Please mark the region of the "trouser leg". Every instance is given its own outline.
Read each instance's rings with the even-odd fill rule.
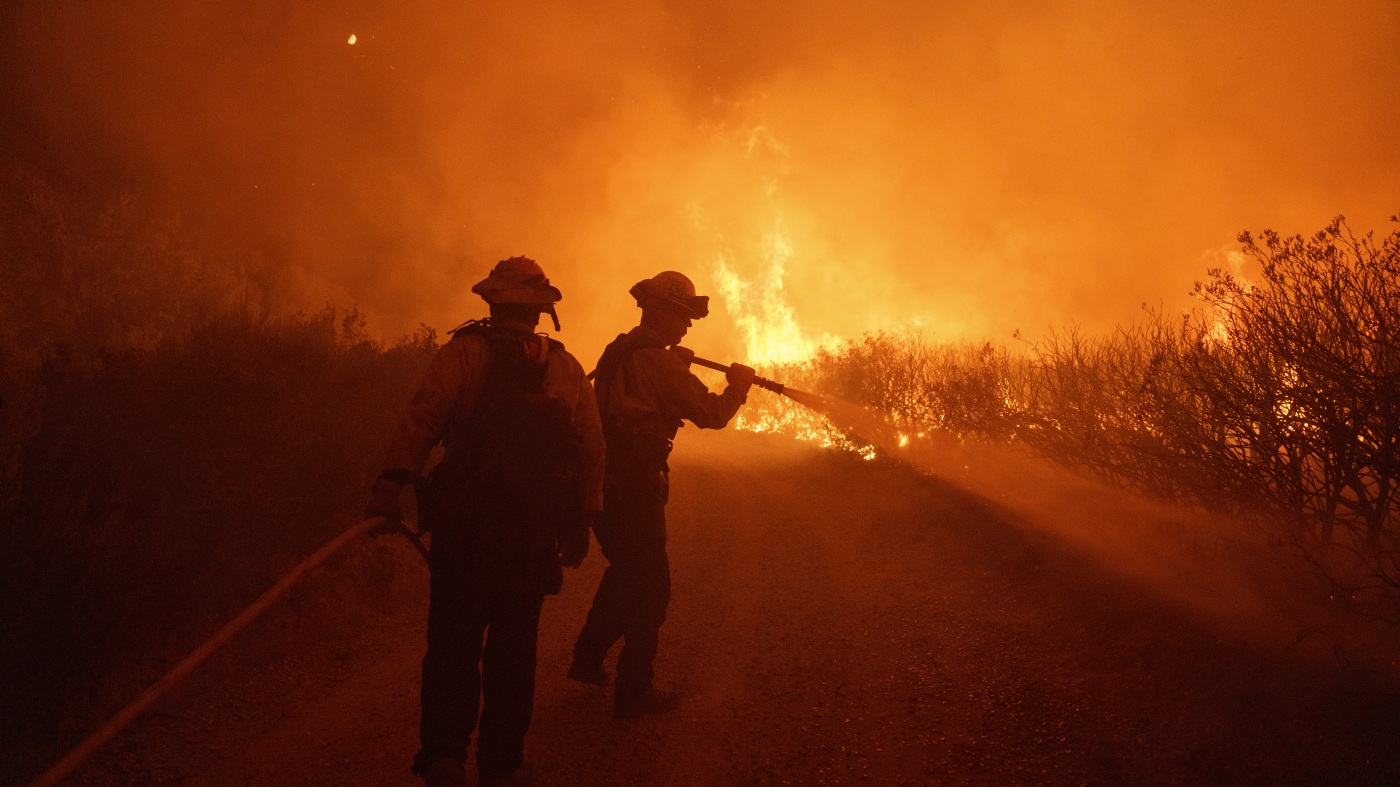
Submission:
[[[642,695],[652,685],[654,674],[653,664],[659,648],[659,632],[665,620],[671,591],[668,557],[663,547],[659,549],[649,549],[641,552],[634,568],[634,591],[623,635],[623,646],[618,659],[616,689],[617,697],[625,699]]]
[[[464,763],[472,732],[476,727],[481,685],[479,669],[486,621],[483,606],[472,590],[464,553],[451,537],[435,537],[431,558],[430,602],[427,631],[427,651],[423,660],[421,700],[420,738],[421,748],[414,760],[414,771],[421,773],[438,757],[445,755]]]
[[[524,753],[524,740],[532,719],[535,679],[538,625],[543,597],[532,591],[512,591],[493,595],[488,605],[489,620],[482,666],[483,699],[478,752],[478,769],[483,777],[509,774],[522,765]]]
[[[575,659],[601,661],[610,646],[620,638],[624,641],[617,668],[617,695],[624,698],[639,695],[651,686],[659,632],[665,617],[670,595],[669,563],[666,554],[665,489],[609,488],[605,493],[605,509],[594,528],[601,548],[610,564],[601,583],[586,625],[575,650]]]
[[[585,624],[575,644],[573,657],[575,662],[584,665],[600,665],[610,649],[622,636],[625,623],[625,612],[623,605],[626,594],[625,576],[614,565],[610,565],[605,571],[587,616]],[[603,547],[604,556],[611,564],[615,562],[608,549]]]

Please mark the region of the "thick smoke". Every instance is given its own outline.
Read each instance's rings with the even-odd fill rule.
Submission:
[[[586,359],[635,316],[626,288],[659,269],[681,268],[714,295],[719,261],[744,278],[763,280],[776,242],[784,249],[783,293],[803,331],[819,339],[914,322],[939,335],[1006,336],[1073,320],[1097,330],[1133,317],[1142,301],[1182,308],[1191,283],[1242,228],[1310,232],[1341,211],[1359,227],[1377,227],[1399,207],[1400,9],[1394,2],[1177,4],[1130,9],[1113,2],[945,3],[646,3],[278,2],[55,3],[11,1],[0,14],[0,146],[83,199],[128,192],[181,213],[207,254],[256,255],[282,270],[288,299],[300,306],[359,303],[382,333],[395,335],[424,322],[443,329],[482,310],[467,288],[498,258],[522,253],[539,258],[565,293],[563,338]],[[743,355],[743,340],[722,308],[687,342],[707,356]]]

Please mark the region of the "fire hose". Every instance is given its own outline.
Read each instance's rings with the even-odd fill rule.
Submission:
[[[31,787],[51,787],[66,777],[88,757],[100,748],[235,636],[264,613],[269,607],[307,573],[321,564],[355,538],[385,523],[387,517],[372,517],[359,523],[340,534],[289,572],[182,661],[128,704],[104,725],[90,735],[66,756],[31,783]],[[425,560],[428,554],[419,534],[399,523],[398,530],[409,538]]]
[[[670,350],[681,356],[687,365],[693,364],[718,371],[727,373],[737,364],[729,365],[696,356],[694,351],[679,345],[671,345]],[[787,386],[769,379],[754,375],[753,384],[780,395],[789,395]],[[596,369],[586,375],[589,380],[594,380],[598,373]]]
[[[671,350],[683,356],[689,363],[722,372],[730,372],[731,366],[696,356],[694,351],[676,344]],[[754,377],[753,384],[777,394],[783,395],[786,389],[786,385],[758,376]]]
[[[103,726],[91,734],[61,760],[32,782],[30,787],[51,787],[72,773],[78,766],[136,719],[146,710],[240,632],[258,618],[307,573],[321,564],[355,538],[376,528],[386,521],[387,517],[374,517],[365,520],[343,532],[289,572],[176,666],[125,706]],[[731,366],[696,356],[692,350],[676,345],[672,349],[684,357],[688,363],[723,372],[730,372]],[[426,562],[428,556],[427,548],[423,543],[421,531],[416,532],[399,523],[398,530],[407,537]],[[790,396],[801,392],[789,391],[785,385],[756,375],[753,384],[777,394]]]
[[[806,408],[832,419],[837,411],[851,411],[853,406],[829,396],[796,389],[784,384],[755,375],[753,385],[786,397]],[[731,366],[696,356],[694,351],[676,344],[670,349],[679,354],[688,363],[727,373],[731,371]]]

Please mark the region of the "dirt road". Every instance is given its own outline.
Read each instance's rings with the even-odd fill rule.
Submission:
[[[1050,536],[1019,527],[994,504],[912,471],[748,434],[688,435],[678,447],[669,515],[675,591],[658,664],[659,682],[683,692],[685,701],[674,715],[624,722],[610,718],[610,693],[564,679],[570,647],[604,565],[597,552],[547,604],[542,621],[537,708],[527,750],[541,784],[1400,784],[1400,712],[1377,678],[1260,650]],[[415,748],[418,664],[422,648],[421,607],[392,620],[376,609],[358,631],[305,646],[331,652],[293,678],[246,679],[240,697],[192,711],[193,697],[116,748],[123,767],[95,766],[86,779],[172,780],[212,785],[295,784],[414,785],[406,766]]]

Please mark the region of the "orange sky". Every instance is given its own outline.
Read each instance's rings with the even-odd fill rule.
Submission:
[[[1357,227],[1391,230],[1385,219],[1400,209],[1400,6],[1393,2],[1136,4],[1156,9],[1127,11],[1118,2],[902,3],[617,2],[578,4],[427,2],[123,2],[58,4],[12,0],[0,13],[3,145],[83,189],[132,191],[179,210],[213,253],[263,255],[286,273],[286,297],[300,306],[359,303],[382,333],[397,336],[422,322],[443,329],[483,311],[468,289],[496,259],[522,253],[537,258],[564,292],[562,337],[586,362],[636,317],[625,290],[638,279],[667,267],[685,271],[713,295],[718,262],[760,286],[784,260],[783,295],[804,335],[847,337],[882,327],[917,324],[938,336],[1007,338],[1075,320],[1095,331],[1134,317],[1144,301],[1176,308],[1241,229],[1312,232],[1341,212]],[[712,355],[744,355],[735,321],[719,300],[690,343]]]

